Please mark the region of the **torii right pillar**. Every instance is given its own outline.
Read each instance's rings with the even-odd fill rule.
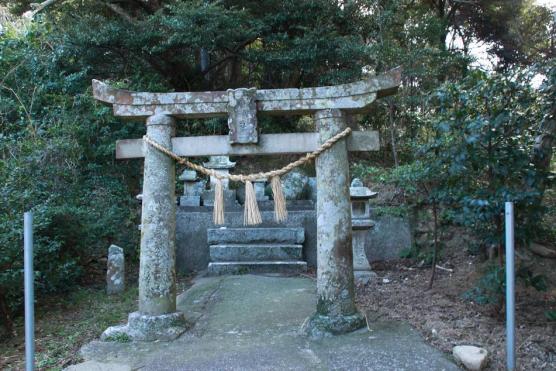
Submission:
[[[357,309],[355,302],[352,243],[351,210],[349,188],[350,181],[347,145],[345,138],[337,142],[329,149],[321,154],[316,160],[317,190],[317,306],[316,313],[304,322],[302,329],[309,337],[318,338],[332,334],[340,334],[352,331],[365,326],[365,319]],[[345,114],[336,108],[317,111],[314,116],[320,144],[347,128]]]

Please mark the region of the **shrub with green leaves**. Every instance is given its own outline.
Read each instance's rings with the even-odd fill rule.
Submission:
[[[90,94],[90,77],[77,61],[65,58],[63,47],[44,26],[32,25],[24,34],[12,28],[0,36],[0,153],[0,272],[0,319],[3,324],[9,321],[7,314],[20,309],[23,293],[23,213],[31,210],[34,214],[34,261],[37,295],[39,301],[47,293],[64,291],[79,283],[91,280],[85,274],[99,269],[98,259],[106,254],[107,247],[113,242],[122,245],[133,258],[137,244],[137,205],[132,195],[138,193],[137,173],[139,164],[114,163],[113,156],[115,139],[124,135],[139,135],[132,125],[110,125],[112,119],[109,110],[105,107],[95,104]]]

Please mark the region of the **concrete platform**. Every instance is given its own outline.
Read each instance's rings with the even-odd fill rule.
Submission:
[[[315,311],[315,282],[309,278],[244,275],[214,277],[199,279],[192,288],[179,297],[178,306],[195,324],[192,329],[173,342],[144,343],[124,343],[95,341],[84,346],[81,351],[84,359],[128,365],[133,369],[152,370],[321,370],[335,369],[368,370],[458,370],[457,366],[447,356],[424,343],[419,334],[407,324],[396,322],[377,322],[370,325],[371,330],[365,329],[349,334],[312,341],[300,335],[298,331],[304,320]]]

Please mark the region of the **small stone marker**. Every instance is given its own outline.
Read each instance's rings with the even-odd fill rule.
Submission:
[[[461,363],[466,369],[475,371],[482,370],[486,366],[487,362],[488,352],[486,349],[474,346],[466,345],[461,345],[453,347],[453,356],[457,362]]]
[[[107,273],[107,294],[111,295],[114,294],[118,294],[124,291],[125,287],[125,266],[124,253],[122,248],[115,245],[110,245],[108,254]]]

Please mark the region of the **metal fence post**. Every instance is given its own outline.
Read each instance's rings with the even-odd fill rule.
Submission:
[[[33,258],[33,214],[30,212],[24,212],[24,290],[25,312],[25,355],[26,371],[34,371],[34,354],[35,350],[34,345],[34,281]]]
[[[505,231],[506,273],[506,330],[507,340],[506,344],[507,366],[507,370],[514,370],[516,362],[515,351],[515,277],[514,254],[514,202],[505,202]]]

